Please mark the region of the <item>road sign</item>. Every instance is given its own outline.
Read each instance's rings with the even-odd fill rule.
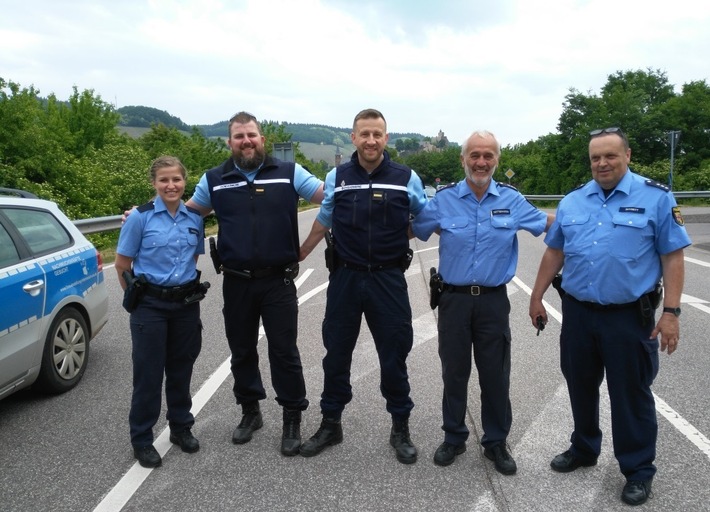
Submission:
[[[510,168],[505,172],[505,176],[509,179],[511,179],[515,174],[515,172],[511,169]]]

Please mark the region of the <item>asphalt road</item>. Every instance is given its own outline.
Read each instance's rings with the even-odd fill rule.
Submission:
[[[444,436],[440,428],[441,376],[437,352],[436,319],[428,304],[428,269],[437,265],[436,235],[428,242],[412,241],[416,256],[407,274],[414,319],[415,345],[408,361],[415,407],[409,424],[420,455],[416,465],[398,464],[388,443],[390,420],[379,392],[379,368],[371,337],[365,324],[354,356],[352,378],[355,397],[343,415],[344,442],[311,459],[280,455],[281,413],[270,386],[265,339],[260,343],[262,368],[269,398],[262,402],[265,424],[248,445],[232,445],[230,436],[240,417],[234,400],[221,312],[221,276],[215,275],[208,258],[199,261],[204,277],[214,284],[202,306],[205,339],[192,382],[196,416],[194,432],[203,446],[197,454],[185,454],[168,443],[164,417],[156,425],[157,448],[164,453],[163,467],[151,471],[138,466],[132,457],[127,422],[131,389],[130,340],[127,314],[120,308],[120,290],[112,267],[105,271],[111,297],[111,321],[92,345],[90,365],[79,387],[64,395],[48,398],[27,390],[0,401],[0,511],[50,510],[55,511],[123,510],[127,511],[316,510],[373,511],[438,510],[461,511],[568,511],[627,510],[618,498],[624,483],[611,449],[608,398],[603,399],[601,417],[605,439],[598,465],[561,476],[549,468],[550,459],[568,447],[571,419],[565,384],[559,369],[559,300],[551,289],[546,296],[553,319],[537,338],[527,316],[529,294],[544,246],[543,241],[521,233],[519,272],[507,288],[512,305],[513,360],[511,390],[514,418],[509,444],[519,468],[516,476],[500,476],[480,450],[479,394],[475,370],[471,380],[468,424],[472,431],[467,451],[446,469],[434,465],[431,457]],[[661,369],[654,385],[660,426],[654,495],[643,510],[707,510],[710,499],[710,385],[707,328],[710,311],[710,222],[687,224],[695,245],[686,250],[686,281],[681,322],[681,345],[673,356],[661,355]],[[303,434],[310,437],[320,423],[318,400],[322,384],[321,360],[324,354],[320,333],[327,281],[320,245],[301,266],[299,340],[311,406],[304,415]],[[301,238],[305,238],[316,211],[301,213]]]

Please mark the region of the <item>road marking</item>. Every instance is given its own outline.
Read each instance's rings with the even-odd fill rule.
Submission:
[[[93,512],[117,512],[121,510],[151,473],[153,468],[144,468],[136,461],[133,465],[95,508]],[[191,410],[192,414],[196,417],[203,407],[211,398],[231,373],[231,355],[217,369],[205,382],[193,398],[193,404]],[[154,442],[154,447],[163,458],[173,445],[169,440],[169,427],[166,427]],[[327,286],[327,282],[298,299],[301,305]],[[308,268],[295,282],[297,289],[303,284],[314,270]],[[263,328],[260,327],[260,335],[263,336]]]
[[[688,262],[707,267],[710,267],[710,263],[700,260],[695,259],[693,258],[685,257],[684,260]]]

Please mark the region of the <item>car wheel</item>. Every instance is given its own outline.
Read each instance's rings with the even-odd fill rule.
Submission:
[[[44,348],[40,373],[35,385],[42,391],[55,394],[62,393],[71,389],[79,382],[83,375],[89,360],[89,335],[84,317],[75,309],[70,307],[61,311],[54,320],[48,333]]]

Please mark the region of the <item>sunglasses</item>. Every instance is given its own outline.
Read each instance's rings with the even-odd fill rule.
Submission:
[[[617,127],[610,127],[608,128],[600,129],[596,129],[589,132],[590,136],[597,136],[603,134],[612,134],[616,133],[620,134],[623,133],[621,129]]]

